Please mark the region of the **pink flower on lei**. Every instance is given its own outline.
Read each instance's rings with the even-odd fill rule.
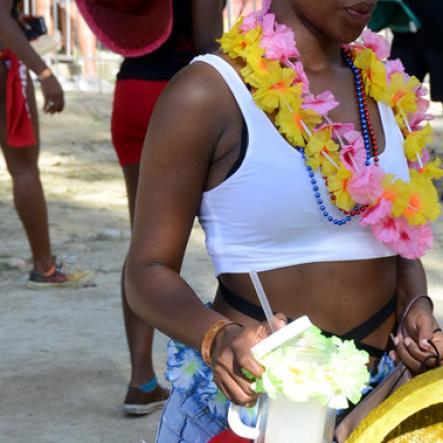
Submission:
[[[366,157],[366,153],[363,139],[360,133],[354,130],[352,130],[345,133],[344,137],[348,144],[343,147],[340,152],[340,158],[344,165],[350,170],[358,170],[359,173],[365,167]]]
[[[423,149],[421,155],[421,159],[422,165],[426,165],[430,160],[430,154],[428,150],[427,149]],[[423,168],[422,167],[418,161],[414,162],[412,162],[408,161],[408,167],[416,170],[419,171]]]
[[[375,33],[370,30],[365,30],[361,36],[364,44],[366,48],[372,49],[379,59],[384,60],[389,57],[390,53],[390,47],[388,42],[381,36]]]
[[[417,113],[412,114],[412,115],[409,119],[409,125],[412,131],[414,131],[422,129],[422,124],[427,121],[433,120],[435,116],[419,111],[415,112]]]
[[[430,105],[430,101],[426,99],[428,92],[427,88],[420,86],[415,92],[417,99],[417,111],[422,113],[426,113]]]
[[[417,111],[413,114],[408,116],[408,121],[412,131],[418,130],[422,129],[422,123],[432,120],[435,117],[431,114],[427,113],[430,103],[427,99],[428,89],[422,86],[421,86],[415,90],[415,92],[417,99]]]
[[[286,60],[286,64],[288,67],[293,69],[296,74],[296,76],[294,80],[294,84],[302,83],[302,90],[303,94],[307,94],[309,92],[310,86],[308,78],[305,72],[303,67],[303,63],[299,62],[295,62],[295,63],[290,60]]]
[[[275,14],[266,14],[263,18],[263,34],[260,45],[265,51],[265,55],[267,59],[283,62],[293,57],[297,57],[300,55],[295,45],[295,40],[293,31],[288,26],[284,25],[276,24],[275,19]]]
[[[358,173],[354,173],[348,182],[347,189],[354,201],[362,205],[370,204],[377,200],[383,194],[383,189],[382,182],[385,174],[376,165],[371,165],[364,168]]]
[[[400,60],[401,59],[395,59],[393,60],[388,60],[385,64],[386,71],[387,73],[387,77],[390,79],[392,75],[396,73],[400,73],[404,74],[405,70],[404,66]]]
[[[358,144],[359,148],[364,149],[364,143],[363,138],[360,132],[355,130],[352,130],[344,134],[345,139],[351,144]]]
[[[388,246],[403,257],[409,259],[416,259],[423,256],[427,250],[431,248],[433,241],[433,236],[430,224],[410,226],[405,218],[399,218],[395,220],[399,234],[397,240],[394,241],[388,244]]]
[[[389,244],[399,239],[399,230],[395,219],[391,214],[392,204],[388,199],[381,198],[377,204],[365,210],[360,220],[360,225],[364,227],[370,226],[373,235],[380,241],[386,244]]]
[[[262,9],[261,11],[253,12],[243,18],[243,21],[240,29],[245,33],[257,27],[262,25],[264,16],[268,13],[271,5],[272,0],[263,0]]]
[[[334,95],[329,91],[325,91],[317,96],[312,95],[308,95],[304,98],[303,109],[308,109],[318,113],[323,116],[327,115],[331,110],[338,106],[339,103],[336,101]]]
[[[393,243],[399,240],[400,234],[397,223],[396,224],[396,219],[391,216],[388,216],[383,219],[377,223],[371,226],[371,230],[373,234],[379,241],[388,245]]]
[[[425,98],[429,93],[429,91],[425,86],[421,85],[416,89],[416,93],[417,97],[421,98]],[[429,104],[429,101],[428,102]]]
[[[432,246],[433,240],[432,231],[429,224],[423,225],[409,225],[405,218],[395,218],[390,215],[386,214],[386,210],[391,206],[390,202],[382,199],[379,204],[365,211],[362,217],[360,224],[364,226],[370,225],[373,235],[379,240],[401,256],[408,259],[415,259],[423,256],[428,249]],[[386,215],[382,216],[384,212]]]
[[[263,15],[258,12],[254,12],[244,17],[243,20],[242,24],[240,25],[240,29],[245,33],[246,33],[260,25],[261,27]]]
[[[381,198],[377,204],[365,210],[361,217],[360,221],[360,225],[364,227],[368,226],[372,226],[378,223],[391,216],[392,203],[388,199]]]
[[[352,123],[342,123],[330,121],[327,123],[325,123],[318,128],[319,131],[323,129],[327,128],[331,129],[333,135],[337,138],[337,136],[344,138],[347,133],[351,131],[354,131],[354,124]]]

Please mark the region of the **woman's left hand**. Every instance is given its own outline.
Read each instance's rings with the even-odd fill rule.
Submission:
[[[423,299],[416,302],[411,309],[404,322],[404,330],[405,336],[399,335],[395,338],[394,342],[396,346],[396,357],[400,359],[413,373],[420,373],[440,365],[443,357],[443,335],[433,314],[433,310],[428,300]],[[428,342],[432,341],[436,349]]]
[[[63,111],[64,106],[64,95],[63,90],[60,84],[57,79],[54,75],[50,75],[41,82],[41,87],[44,98],[44,102],[43,111],[46,113],[52,114]]]

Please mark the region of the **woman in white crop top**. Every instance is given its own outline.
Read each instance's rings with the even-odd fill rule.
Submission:
[[[176,76],[160,98],[149,127],[142,160],[132,242],[127,262],[126,285],[130,306],[142,318],[172,338],[168,362],[173,391],[164,413],[158,436],[158,443],[205,443],[226,427],[226,403],[217,403],[216,390],[239,405],[252,405],[256,398],[240,368],[260,377],[263,369],[251,356],[250,348],[268,334],[249,273],[257,270],[274,312],[283,313],[274,320],[281,326],[285,320],[307,315],[323,331],[353,339],[371,354],[371,370],[379,360],[388,366],[393,364],[385,351],[394,359],[401,359],[414,373],[436,365],[437,357],[429,358],[432,349],[426,340],[431,339],[443,355],[443,337],[434,318],[430,301],[427,296],[426,279],[420,260],[401,258],[399,250],[379,240],[369,228],[358,221],[365,209],[338,210],[334,205],[347,196],[333,191],[332,178],[326,184],[321,175],[346,156],[332,147],[317,161],[329,163],[321,174],[307,167],[306,152],[294,148],[277,129],[283,125],[272,105],[273,97],[286,104],[282,91],[284,80],[275,83],[258,98],[259,81],[247,76],[244,58],[231,55],[224,54],[202,56]],[[271,28],[265,54],[282,53],[280,63],[287,63],[289,30],[295,33],[299,54],[288,54],[301,63],[290,69],[303,66],[313,95],[318,96],[312,109],[334,102],[328,95],[319,95],[329,89],[340,106],[330,106],[329,118],[335,122],[349,122],[362,133],[370,152],[359,169],[363,178],[372,164],[406,185],[411,178],[403,148],[404,140],[391,107],[364,96],[358,69],[341,46],[357,39],[368,22],[377,0],[273,0],[267,19],[260,14],[248,17],[238,38],[230,34],[223,43],[240,52],[251,43],[256,25],[273,17],[288,28]],[[179,274],[188,238],[197,215],[205,232],[207,245],[220,285],[211,308],[206,307]],[[198,374],[208,380],[186,384],[179,366],[192,355]],[[407,337],[397,337],[391,343],[390,334],[409,304],[413,302],[405,323]],[[318,121],[309,129],[312,114],[304,113],[298,130],[309,138]],[[366,72],[375,92],[377,72]],[[301,92],[308,82],[298,71]],[[358,156],[349,160],[352,169]],[[203,364],[201,352],[211,368]],[[420,246],[427,242],[424,232]],[[333,129],[343,133],[343,125]]]

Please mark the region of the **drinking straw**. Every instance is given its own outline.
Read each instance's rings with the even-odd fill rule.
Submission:
[[[256,271],[251,271],[249,274],[261,305],[268,323],[272,332],[276,332],[275,328],[273,327],[272,320],[274,316],[268,299],[265,292],[262,284]]]

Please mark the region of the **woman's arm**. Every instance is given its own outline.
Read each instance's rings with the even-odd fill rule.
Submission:
[[[0,41],[4,46],[8,48],[31,70],[38,75],[42,73],[48,67],[45,63],[32,47],[15,19],[11,15],[11,11],[13,4],[13,0],[4,0],[0,2]]]
[[[150,123],[143,151],[136,205],[133,235],[127,260],[125,284],[128,301],[132,309],[148,323],[172,337],[194,348],[199,349],[204,335],[213,324],[225,317],[206,307],[179,274],[187,243],[204,190],[214,152],[224,138],[226,128],[232,120],[232,99],[218,74],[209,66],[198,64],[184,69],[173,79],[159,100]],[[233,324],[223,329],[214,342],[213,367],[216,381],[227,397],[237,403],[244,404],[253,401],[255,396],[250,387],[250,382],[243,377],[241,366],[259,377],[263,370],[250,354],[250,348],[266,335],[262,325],[243,329]]]
[[[126,281],[128,300],[132,308],[149,323],[173,337],[197,349],[204,334],[211,324],[224,317],[204,307],[193,291],[179,275],[186,246],[200,203],[213,152],[221,135],[223,117],[216,112],[217,108],[212,102],[218,93],[207,86],[207,79],[203,71],[210,68],[190,66],[176,76],[160,98],[151,120],[143,151],[137,200],[135,212],[134,231],[127,263]]]
[[[414,372],[419,372],[423,370],[422,363],[434,349],[429,345],[428,340],[433,340],[443,357],[443,334],[433,332],[439,327],[433,315],[433,311],[431,303],[425,299],[419,299],[412,307],[405,320],[405,331],[410,338],[398,337],[395,338],[398,353],[403,362]],[[398,301],[397,318],[401,319],[406,308],[415,297],[422,295],[427,295],[427,283],[424,269],[420,260],[409,260],[399,257],[397,260],[397,293]]]
[[[193,0],[193,39],[196,51],[199,53],[205,53],[214,52],[218,47],[216,39],[221,37],[223,30],[223,18],[224,0]]]
[[[29,69],[39,76],[48,68],[46,64],[33,48],[25,36],[20,27],[12,16],[11,11],[13,4],[13,0],[4,0],[0,2],[0,44],[12,51],[26,66]],[[64,107],[63,91],[55,76],[51,73],[41,80],[41,86],[45,101],[43,108],[45,112],[53,113],[62,111]]]

